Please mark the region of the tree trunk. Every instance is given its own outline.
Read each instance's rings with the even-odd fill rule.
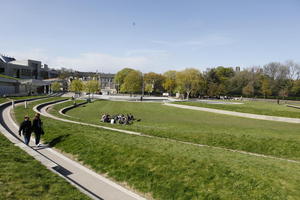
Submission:
[[[187,94],[187,100],[189,100],[189,98],[190,92],[186,92]]]

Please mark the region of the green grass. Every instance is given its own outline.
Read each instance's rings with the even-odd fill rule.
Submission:
[[[8,101],[6,98],[0,98],[0,104],[5,102]]]
[[[68,112],[66,114],[77,118],[76,120],[81,121],[140,132],[151,135],[196,143],[228,148],[263,154],[271,155],[279,157],[300,160],[300,124],[293,124],[243,118],[198,111],[176,108],[162,105],[158,103],[113,102],[111,101],[96,101],[96,102],[79,107]],[[100,118],[103,113],[115,114],[120,113],[131,113],[137,118],[142,118],[141,122],[136,122],[132,125],[126,126],[117,124],[113,125],[106,123],[101,123]],[[55,106],[51,113],[59,115],[56,111],[68,104],[62,104]]]
[[[18,97],[14,97],[0,98],[0,104],[8,101],[14,100],[18,100],[29,99],[34,98],[45,97],[45,95],[39,95],[37,96],[26,96]]]
[[[150,194],[153,198],[166,200],[171,199],[248,199],[300,199],[300,165],[277,160],[252,156],[231,152],[202,147],[196,147],[191,145],[187,145],[162,139],[133,136],[101,129],[62,122],[42,117],[44,124],[46,133],[42,138],[51,145],[67,153],[73,154],[78,160],[89,166],[96,171],[100,173],[106,174],[110,177],[120,182],[124,182],[131,187],[143,193]],[[16,108],[17,118],[20,123],[25,113],[34,114],[30,109],[39,102],[32,102],[27,110],[22,106]]]
[[[32,157],[17,147],[16,147],[9,141],[0,133],[0,199],[12,200],[21,199],[23,200],[28,199],[34,199],[38,200],[43,199],[63,199],[67,200],[72,199],[89,199],[88,197],[81,193],[75,188],[66,181],[57,175],[51,172]]]
[[[300,118],[300,109],[290,108],[292,107],[287,107],[286,104],[279,104],[278,106],[277,102],[265,101],[234,101],[232,102],[244,103],[242,104],[211,104],[200,102],[175,102],[175,104],[178,104],[194,106],[209,108],[219,109],[224,110],[234,111],[238,112],[255,114],[273,116],[287,117],[294,118]]]
[[[21,79],[17,78],[5,75],[1,74],[0,73],[0,77],[1,77],[14,80],[19,80]]]

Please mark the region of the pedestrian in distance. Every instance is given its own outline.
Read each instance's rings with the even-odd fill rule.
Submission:
[[[40,142],[41,135],[45,134],[44,133],[42,125],[43,125],[43,124],[40,118],[40,114],[38,113],[36,113],[35,116],[34,120],[33,118],[32,129],[35,135],[35,143],[38,148],[40,146],[39,142]]]
[[[32,127],[31,122],[29,116],[26,115],[24,118],[24,120],[21,124],[19,130],[19,136],[21,136],[21,132],[23,134],[24,138],[24,142],[27,146],[29,144],[32,131]]]

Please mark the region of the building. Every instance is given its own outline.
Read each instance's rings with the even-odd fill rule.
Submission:
[[[19,93],[19,90],[20,82],[16,79],[2,75],[0,75],[0,94],[1,96],[6,95]]]
[[[45,79],[54,78],[58,77],[58,73],[56,70],[48,68],[46,64],[42,65],[41,61],[31,60],[23,60],[25,61],[16,60],[15,58],[2,55],[0,55],[0,95],[12,96],[33,95],[45,93],[50,93],[50,86],[51,82],[42,81]]]
[[[54,78],[58,77],[58,72],[55,70],[51,69],[50,70],[46,64],[42,65],[41,61],[31,60],[16,60],[15,58],[2,55],[0,55],[0,74],[16,78],[25,79],[36,79],[40,80],[45,79]]]
[[[101,93],[106,95],[113,94],[117,94],[116,85],[114,81],[115,74],[106,73],[102,73],[84,72],[80,72],[76,71],[74,74],[74,76],[70,76],[68,79],[69,87],[71,83],[71,82],[76,79],[80,80],[84,82],[91,80],[95,80],[99,81],[100,89]]]
[[[115,94],[117,93],[116,86],[115,82],[114,81],[115,74],[109,74],[111,73],[106,74],[104,73],[100,73],[99,75],[98,73],[98,78],[101,88],[102,95],[103,94]]]

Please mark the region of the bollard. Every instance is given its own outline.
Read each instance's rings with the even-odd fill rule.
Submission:
[[[24,103],[25,106],[25,109],[27,109],[27,101],[25,101],[25,105]]]
[[[12,106],[13,110],[15,108],[15,104],[13,99],[12,101]]]

